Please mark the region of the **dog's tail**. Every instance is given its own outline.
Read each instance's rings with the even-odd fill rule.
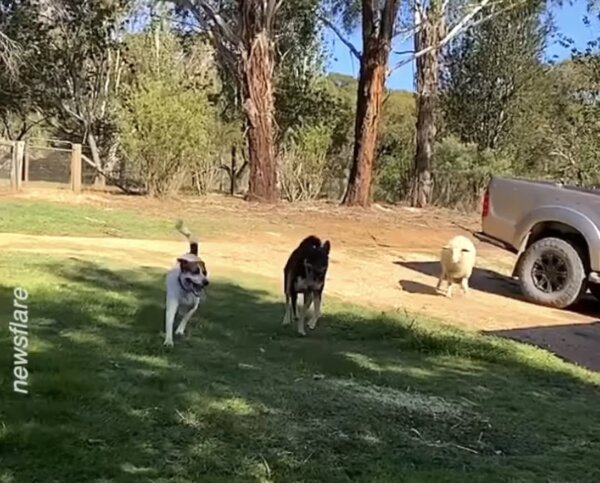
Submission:
[[[187,238],[190,244],[190,252],[194,255],[198,255],[198,241],[196,237],[187,227],[182,220],[177,220],[175,227],[181,234]]]

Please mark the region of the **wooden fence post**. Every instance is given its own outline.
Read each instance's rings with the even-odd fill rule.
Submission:
[[[73,144],[71,154],[71,186],[73,191],[78,194],[81,192],[82,178],[82,148],[81,144]]]
[[[12,155],[11,178],[11,187],[17,191],[21,189],[22,183],[22,173],[23,161],[25,149],[25,141],[17,141],[13,143]]]
[[[16,142],[12,141],[10,141],[11,147],[11,154],[10,177],[10,186],[12,190],[16,190],[17,189],[16,182],[16,173],[17,173],[15,168],[16,158]]]
[[[29,147],[26,141],[24,148],[24,157],[23,178],[23,182],[26,183],[29,181],[29,176],[30,156]]]

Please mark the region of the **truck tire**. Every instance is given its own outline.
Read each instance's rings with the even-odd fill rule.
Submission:
[[[565,308],[574,304],[587,289],[586,272],[581,256],[575,247],[562,239],[549,237],[541,239],[532,244],[524,253],[518,271],[518,276],[523,294],[528,301],[541,305],[556,308]]]

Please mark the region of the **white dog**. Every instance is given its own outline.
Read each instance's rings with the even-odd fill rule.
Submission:
[[[165,335],[164,346],[173,347],[173,332],[176,315],[180,310],[184,312],[183,316],[176,330],[176,335],[183,335],[189,321],[197,310],[200,303],[204,298],[206,288],[209,284],[208,276],[205,263],[198,257],[198,242],[185,226],[179,221],[175,227],[190,241],[190,252],[179,257],[176,265],[166,274],[166,298],[165,321]]]

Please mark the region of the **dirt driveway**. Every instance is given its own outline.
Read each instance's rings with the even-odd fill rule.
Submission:
[[[471,329],[513,337],[551,349],[559,355],[595,370],[600,370],[600,311],[595,300],[585,300],[576,311],[564,311],[535,306],[521,300],[518,285],[508,278],[514,256],[496,248],[476,241],[478,252],[477,268],[471,280],[472,292],[466,297],[457,289],[452,300],[439,295],[434,290],[438,271],[437,256],[440,247],[450,236],[478,228],[477,218],[444,211],[420,211],[379,207],[369,210],[343,210],[335,206],[314,206],[300,210],[288,207],[267,208],[250,206],[237,201],[206,200],[194,207],[176,201],[167,203],[120,197],[119,205],[135,203],[136,208],[156,213],[185,211],[208,217],[229,217],[238,228],[202,240],[202,251],[213,273],[230,268],[271,278],[279,282],[286,257],[302,236],[311,232],[332,240],[332,254],[327,292],[341,298],[379,308],[422,313]],[[103,256],[122,260],[125,255],[131,262],[167,268],[182,249],[182,242],[109,238],[85,238],[40,236],[0,233],[0,249],[97,256],[100,250]],[[95,196],[88,200],[89,204],[109,203],[116,208],[114,198]]]

